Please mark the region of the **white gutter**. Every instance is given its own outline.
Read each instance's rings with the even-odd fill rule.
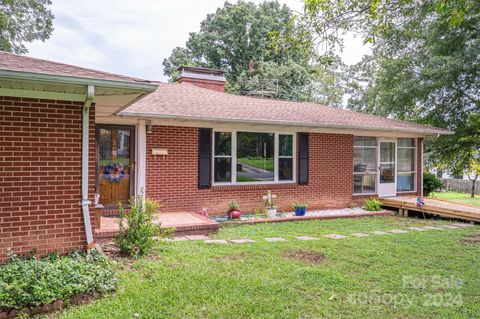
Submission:
[[[150,82],[151,81],[138,82],[123,80],[111,80],[94,78],[75,76],[58,75],[41,73],[29,72],[12,70],[0,69],[0,78],[15,80],[22,80],[41,81],[51,83],[79,85],[91,85],[112,88],[137,90],[151,92],[155,91],[158,86],[158,84]]]
[[[81,203],[84,222],[86,238],[87,242],[87,249],[91,249],[94,248],[94,244],[91,224],[90,217],[89,206],[92,202],[88,200],[88,188],[89,166],[89,114],[90,108],[94,98],[95,92],[95,87],[92,85],[88,85],[87,91],[87,95],[82,110],[82,186],[82,198]]]

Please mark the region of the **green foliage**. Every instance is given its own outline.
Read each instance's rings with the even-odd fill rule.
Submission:
[[[142,193],[136,200],[133,196],[129,201],[130,206],[130,210],[127,214],[122,206],[120,206],[119,234],[115,239],[116,244],[118,245],[121,252],[134,258],[137,258],[146,255],[151,250],[155,243],[154,236],[159,234],[160,223],[155,223],[154,218],[154,214],[158,213],[159,205],[157,202],[144,198]]]
[[[423,192],[424,196],[428,196],[433,192],[437,191],[441,188],[443,184],[441,180],[435,176],[435,174],[429,172],[425,172],[423,176]]]
[[[480,49],[480,2],[475,0],[404,0],[394,1],[356,0],[337,1],[333,0],[306,0],[305,12],[301,20],[305,28],[316,34],[319,41],[326,45],[328,55],[336,47],[341,46],[344,32],[354,32],[371,45],[373,54],[348,70],[347,92],[349,97],[348,106],[355,110],[446,128],[456,133],[451,136],[444,136],[426,143],[426,160],[432,166],[443,166],[454,174],[465,172],[480,146],[480,66],[478,53]]]
[[[30,0],[26,1],[4,0],[0,2],[0,50],[21,54],[27,53],[28,51],[25,45],[26,42],[31,42],[35,40],[39,40],[44,41],[49,38],[53,30],[52,21],[54,18],[52,11],[46,8],[51,5],[51,0]]]
[[[25,307],[31,307],[53,302],[57,300],[67,300],[76,295],[95,292],[102,293],[110,292],[116,288],[116,280],[114,276],[114,267],[107,257],[95,251],[85,253],[75,252],[68,256],[50,255],[42,259],[28,258],[23,258],[13,255],[8,263],[0,266],[0,309],[21,309]]]
[[[250,69],[254,61],[272,62],[278,65],[286,65],[290,60],[305,66],[311,58],[312,54],[311,35],[307,32],[296,27],[292,11],[286,6],[281,4],[277,1],[266,1],[257,5],[251,2],[239,1],[235,4],[227,2],[213,14],[209,14],[201,23],[199,32],[192,32],[184,48],[175,48],[170,57],[163,62],[164,74],[174,78],[174,69],[183,64],[216,68],[222,69],[228,72],[227,76],[230,86],[236,83],[237,77],[243,72]],[[288,43],[284,39],[289,39]]]
[[[369,198],[364,202],[363,209],[367,211],[381,211],[382,209],[381,203],[380,200],[373,198]]]
[[[228,207],[229,211],[235,210],[239,210],[240,207],[238,203],[236,202],[238,201],[233,200],[229,203]]]
[[[292,205],[292,206],[294,209],[301,208],[307,208],[308,206],[308,204],[300,202],[294,202]]]

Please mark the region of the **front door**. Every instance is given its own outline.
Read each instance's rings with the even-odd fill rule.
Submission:
[[[96,192],[99,197],[98,202],[107,207],[127,204],[129,199],[133,194],[133,183],[134,161],[133,157],[134,151],[134,126],[96,125]]]
[[[378,196],[381,197],[396,196],[396,140],[379,140],[379,171]]]

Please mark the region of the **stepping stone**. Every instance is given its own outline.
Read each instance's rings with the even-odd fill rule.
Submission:
[[[426,226],[422,227],[423,229],[432,230],[446,230],[444,229],[439,227],[433,226]]]
[[[254,243],[257,241],[250,239],[233,239],[235,240],[230,240],[230,242],[238,244],[247,243]]]
[[[273,237],[271,238],[264,238],[265,241],[270,242],[279,242],[286,241],[286,239],[285,238]]]
[[[323,235],[323,237],[335,239],[342,239],[347,237],[342,235],[336,234],[326,234],[328,235]]]
[[[441,226],[437,226],[445,229],[458,229],[461,227],[450,225],[443,225]]]
[[[378,235],[386,235],[389,233],[382,231],[372,231],[371,233]]]
[[[227,240],[223,240],[219,239],[219,240],[212,239],[208,239],[208,240],[203,241],[208,244],[226,244],[228,243]]]
[[[297,238],[297,239],[305,241],[317,240],[320,239],[316,237],[304,236],[295,237]]]
[[[183,236],[188,240],[206,240],[211,239],[207,236],[203,235],[190,235],[188,236]]]
[[[416,227],[408,227],[408,229],[415,231],[420,231],[418,232],[424,231],[428,230],[427,229]]]
[[[363,233],[354,233],[350,235],[353,235],[351,236],[360,237],[367,237],[370,235]]]
[[[387,231],[390,233],[397,234],[401,234],[408,233],[408,231],[398,229],[395,229]]]

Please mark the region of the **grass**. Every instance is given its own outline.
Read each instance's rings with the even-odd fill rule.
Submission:
[[[389,217],[372,217],[357,219],[320,220],[271,224],[261,224],[222,228],[215,237],[220,239],[251,238],[259,242],[239,245],[208,244],[191,241],[160,243],[157,249],[158,259],[150,258],[135,262],[132,268],[119,273],[119,289],[117,293],[88,305],[69,309],[59,317],[65,318],[472,318],[480,314],[480,267],[480,243],[462,243],[463,236],[480,235],[479,227],[448,230],[435,230],[359,238],[350,236],[341,240],[322,238],[316,241],[299,241],[292,237],[304,235],[317,236],[334,232],[343,235],[374,230],[403,229],[410,226],[437,225],[447,222]],[[423,289],[403,288],[404,275],[419,279],[426,278],[430,280]],[[325,260],[319,264],[295,257],[291,250],[306,250],[308,256],[317,253],[324,256]],[[459,289],[445,286],[436,287],[434,282],[460,279],[464,282]],[[285,237],[287,242],[267,243],[261,239],[274,236]],[[365,302],[364,297],[380,296],[379,302]],[[400,303],[394,306],[393,297]],[[412,301],[410,306],[406,303],[407,299]]]
[[[470,197],[470,194],[465,193],[451,192],[435,192],[437,193],[433,193],[433,198],[437,198],[442,200],[446,200],[470,205],[479,206],[480,208],[480,195],[477,195],[473,198]]]
[[[274,163],[273,159],[257,158],[239,158],[237,159],[238,163],[247,165],[264,170],[265,170],[273,172],[274,170]]]

